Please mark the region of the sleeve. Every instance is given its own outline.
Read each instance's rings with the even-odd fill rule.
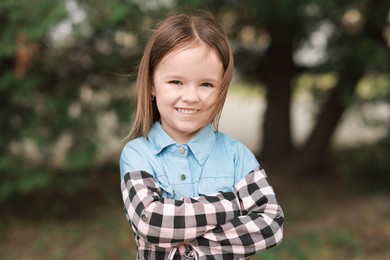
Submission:
[[[209,231],[202,236],[192,242],[193,248],[198,252],[199,256],[204,256],[211,255],[225,259],[233,259],[245,257],[252,255],[260,251],[268,249],[281,243],[283,236],[283,232],[284,214],[276,199],[275,194],[267,179],[267,177],[263,169],[259,169],[252,172],[243,179],[237,183],[234,190],[238,197],[241,205],[242,215],[219,226]]]
[[[189,198],[185,197],[180,200],[166,199],[161,197],[162,190],[156,183],[153,177],[149,173],[142,171],[135,171],[130,173],[125,174],[121,183],[122,195],[125,206],[125,211],[126,217],[137,235],[147,242],[163,247],[171,247],[183,242],[191,241],[211,230],[241,215],[239,201],[234,192],[223,192],[210,196],[203,196],[196,198]]]

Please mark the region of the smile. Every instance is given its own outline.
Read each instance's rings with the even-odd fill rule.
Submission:
[[[193,109],[187,109],[177,108],[176,110],[181,113],[186,114],[192,114],[197,112],[199,110]]]

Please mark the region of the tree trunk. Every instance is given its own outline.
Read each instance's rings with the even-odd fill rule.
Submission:
[[[325,169],[325,157],[327,153],[331,139],[336,128],[345,109],[341,101],[339,89],[334,89],[325,106],[313,130],[302,148],[293,158],[293,167],[290,166],[294,175],[303,175],[307,173],[318,172]]]
[[[264,67],[262,74],[267,90],[266,101],[267,99],[267,108],[265,114],[265,120],[263,126],[263,130],[261,158],[265,161],[270,161],[290,156],[293,151],[293,146],[291,134],[290,114],[291,88],[291,84],[296,68],[292,60],[293,53],[292,42],[270,46],[265,58]]]
[[[327,156],[333,134],[347,106],[343,97],[347,97],[352,98],[354,92],[361,75],[359,70],[354,70],[352,67],[342,72],[338,83],[333,90],[320,115],[316,124],[307,140],[302,148],[296,153],[292,159],[292,165],[290,165],[291,173],[297,175],[311,174],[314,172],[320,172],[326,170]]]
[[[363,71],[352,55],[348,56],[339,70],[339,79],[322,111],[312,132],[302,148],[296,152],[293,146],[291,133],[290,114],[290,106],[292,91],[291,86],[298,69],[293,63],[292,58],[292,45],[279,45],[270,49],[265,61],[264,78],[267,89],[267,109],[265,114],[263,144],[261,156],[262,161],[273,171],[291,175],[301,175],[321,171],[326,164],[327,154],[333,134],[345,110],[346,105],[342,97],[347,97],[351,98]]]

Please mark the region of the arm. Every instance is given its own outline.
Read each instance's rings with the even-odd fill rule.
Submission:
[[[235,191],[240,201],[243,216],[240,216],[223,224],[208,232],[192,242],[193,247],[198,252],[200,256],[211,255],[216,256],[224,256],[230,259],[245,257],[278,245],[281,241],[283,237],[283,227],[284,217],[282,209],[278,204],[273,190],[268,181],[263,169],[253,171],[235,185]]]
[[[121,184],[122,195],[125,206],[126,217],[131,224],[136,234],[149,243],[157,244],[162,247],[170,247],[181,242],[191,241],[220,225],[240,215],[240,208],[238,199],[233,192],[219,193],[212,196],[204,196],[196,198],[184,198],[180,200],[166,199],[161,197],[161,190],[151,175],[143,171],[137,171],[125,174]]]

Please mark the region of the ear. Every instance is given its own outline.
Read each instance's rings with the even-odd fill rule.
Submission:
[[[150,90],[151,96],[155,96],[156,94],[154,83],[153,78],[149,81],[150,83]]]

